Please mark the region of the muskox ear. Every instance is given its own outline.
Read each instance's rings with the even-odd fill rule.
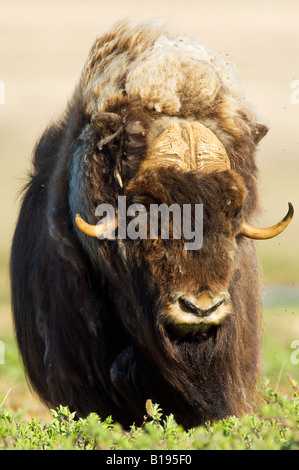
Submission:
[[[114,133],[115,132],[121,127],[122,123],[121,115],[120,117],[117,113],[108,112],[101,112],[96,115],[92,117],[91,121],[93,126],[101,136],[107,134],[107,129],[109,129],[110,133]]]
[[[265,124],[261,123],[257,123],[252,132],[253,132],[253,139],[255,144],[257,145],[260,141],[267,133],[269,129]]]

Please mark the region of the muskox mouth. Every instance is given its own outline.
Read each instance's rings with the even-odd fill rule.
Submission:
[[[232,314],[232,307],[229,294],[225,291],[215,295],[208,290],[204,290],[198,296],[184,294],[172,296],[171,300],[161,314],[161,320],[167,329],[179,335],[183,335],[201,333],[207,333],[210,328],[214,325],[221,325],[228,316]]]

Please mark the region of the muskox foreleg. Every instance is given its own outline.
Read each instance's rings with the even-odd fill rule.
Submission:
[[[143,419],[143,415],[145,411],[146,392],[144,390],[144,385],[142,382],[142,375],[140,371],[142,367],[141,363],[141,359],[135,347],[129,346],[118,354],[110,368],[110,376],[114,391],[114,398],[120,409],[124,409],[129,408],[133,416],[139,416],[141,422],[135,423],[140,425]]]
[[[122,394],[129,388],[133,393],[134,384],[136,380],[137,365],[133,347],[129,346],[118,354],[111,366],[110,371],[110,377],[113,385],[116,390]]]

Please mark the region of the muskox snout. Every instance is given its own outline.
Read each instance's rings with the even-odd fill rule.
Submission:
[[[167,308],[162,312],[161,317],[165,325],[169,326],[179,334],[184,334],[200,332],[205,332],[213,325],[219,325],[224,321],[226,317],[232,313],[232,307],[229,293],[225,291],[223,292],[215,293],[208,289],[204,289],[198,294],[182,293],[172,296]]]
[[[206,317],[217,310],[224,302],[225,298],[220,299],[215,304],[213,300],[206,305],[207,304],[202,305],[201,301],[194,303],[194,301],[192,297],[190,301],[189,299],[185,297],[182,297],[178,299],[181,309],[186,312],[194,314],[202,317]]]

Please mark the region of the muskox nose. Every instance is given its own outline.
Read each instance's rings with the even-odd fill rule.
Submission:
[[[196,296],[192,295],[183,295],[179,297],[178,301],[182,310],[188,313],[192,313],[201,317],[208,316],[219,308],[228,298],[228,294],[213,295],[210,291],[206,290]]]

